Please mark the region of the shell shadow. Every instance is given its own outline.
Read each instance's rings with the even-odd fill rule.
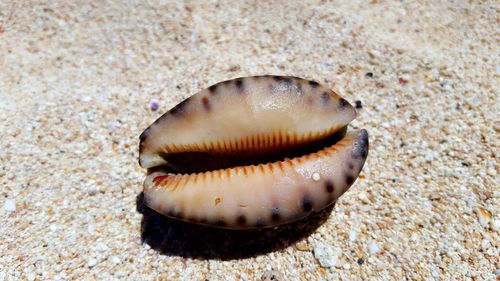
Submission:
[[[201,259],[215,259],[226,260],[247,258],[283,249],[307,237],[326,221],[336,204],[332,204],[323,210],[312,214],[305,218],[292,223],[272,228],[241,230],[233,230],[214,228],[180,221],[166,217],[147,207],[144,203],[144,196],[142,192],[136,197],[137,211],[143,215],[141,223],[141,236],[142,242],[147,244],[157,251],[165,255]]]

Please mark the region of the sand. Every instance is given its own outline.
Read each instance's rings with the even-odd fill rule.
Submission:
[[[498,21],[500,8],[498,1],[293,1],[250,1],[246,4],[229,1],[190,1],[185,4],[167,1],[2,1],[0,8],[0,280],[410,280],[499,280],[500,266],[499,109],[500,50]],[[238,234],[188,225],[163,218],[144,206],[140,197],[145,171],[138,166],[138,134],[159,116],[184,98],[214,83],[231,78],[262,74],[292,75],[316,80],[333,88],[353,104],[358,100],[363,104],[350,129],[365,128],[370,132],[371,151],[361,176],[332,209],[288,228]],[[159,108],[151,111],[151,102],[156,102]]]

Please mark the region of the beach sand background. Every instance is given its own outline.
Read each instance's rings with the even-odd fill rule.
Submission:
[[[500,220],[499,155],[499,1],[205,1],[2,1],[0,10],[0,280],[403,280],[492,280],[500,278],[499,244]],[[366,128],[370,134],[371,149],[361,177],[309,235],[298,226],[293,238],[263,232],[219,244],[219,232],[177,224],[155,216],[141,204],[140,195],[145,172],[138,164],[138,135],[154,120],[181,100],[216,82],[242,76],[265,74],[290,75],[313,79],[331,87],[353,104],[358,99],[363,104],[351,128]],[[236,242],[251,249],[253,239],[272,244],[285,241],[280,247],[265,249],[261,252],[238,254]],[[157,112],[150,109],[152,101],[160,104]],[[196,247],[185,243],[195,243],[195,236],[202,240]]]

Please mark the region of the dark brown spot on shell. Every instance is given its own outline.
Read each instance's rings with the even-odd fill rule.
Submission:
[[[139,146],[139,153],[141,154],[143,152],[144,146],[143,142],[141,139]],[[139,159],[139,163],[141,163],[140,158]]]
[[[211,109],[211,105],[208,96],[207,98],[206,96],[202,98],[202,103],[205,109],[208,111]]]
[[[325,104],[329,102],[330,98],[330,96],[327,92],[323,92],[321,95],[321,98]]]
[[[227,223],[223,220],[225,219],[219,219],[218,221],[217,219],[216,225],[219,226],[223,227],[227,225]]]
[[[237,224],[241,226],[246,224],[247,223],[247,219],[245,215],[241,215],[239,216],[238,216],[237,220]]]
[[[208,88],[209,93],[212,94],[216,94],[217,86],[217,84],[213,85]]]
[[[302,207],[303,211],[308,212],[312,211],[313,203],[310,197],[306,195],[302,199]]]
[[[257,228],[264,227],[265,225],[264,221],[260,218],[258,219],[257,220],[255,224],[256,229]]]
[[[172,115],[181,115],[185,110],[186,105],[187,105],[190,100],[190,98],[184,100],[169,111]]]
[[[344,108],[350,104],[343,98],[340,98],[339,102],[339,106],[342,108]]]
[[[283,83],[284,83],[288,86],[290,86],[292,83],[291,79],[287,77],[279,76],[273,76],[273,79],[278,82]]]
[[[244,83],[242,78],[238,78],[240,79],[236,79],[235,82],[236,87],[239,93],[242,93],[244,90]]]
[[[300,81],[298,82],[297,83],[297,87],[296,85],[297,89],[297,92],[302,94],[302,85]]]
[[[149,127],[141,133],[139,137],[139,138],[141,142],[145,140],[149,134],[150,130],[150,127]]]
[[[320,84],[314,81],[309,81],[310,86],[313,88],[317,88],[319,85]]]
[[[359,141],[355,143],[352,153],[353,157],[357,159],[358,158],[366,158],[368,154],[369,146],[369,142],[367,130],[363,129],[359,132]]]
[[[271,220],[274,222],[276,222],[280,220],[281,218],[280,211],[279,213],[279,208],[274,208],[271,215]]]
[[[346,184],[350,186],[354,181],[354,177],[352,175],[348,174],[346,174],[345,178]]]
[[[325,185],[325,189],[328,193],[332,193],[334,190],[334,186],[332,181],[328,180],[329,181],[326,181]]]
[[[355,169],[354,168],[354,164],[351,162],[348,163],[348,168],[351,170]]]
[[[215,197],[214,202],[215,205],[217,205],[221,203],[221,198],[219,197]]]
[[[180,211],[179,211],[175,213],[174,216],[175,217],[177,218],[182,219],[184,218],[184,214]]]

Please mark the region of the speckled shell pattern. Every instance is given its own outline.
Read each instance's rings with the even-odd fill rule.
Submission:
[[[186,99],[159,118],[141,134],[139,164],[149,170],[144,185],[145,204],[160,213],[170,217],[194,223],[226,228],[239,229],[267,227],[293,222],[330,205],[354,183],[362,169],[368,154],[368,134],[365,129],[345,134],[345,129],[356,116],[354,108],[344,99],[331,90],[313,81],[287,76],[256,76],[229,80],[214,85]],[[333,144],[321,142],[336,134],[341,137]],[[220,159],[235,159],[240,160],[223,166]],[[304,149],[312,144],[316,145],[314,151]],[[304,155],[293,153],[297,151],[304,151]],[[267,159],[256,163],[254,159]],[[191,171],[195,165],[197,172]],[[268,159],[265,155],[274,155]]]

